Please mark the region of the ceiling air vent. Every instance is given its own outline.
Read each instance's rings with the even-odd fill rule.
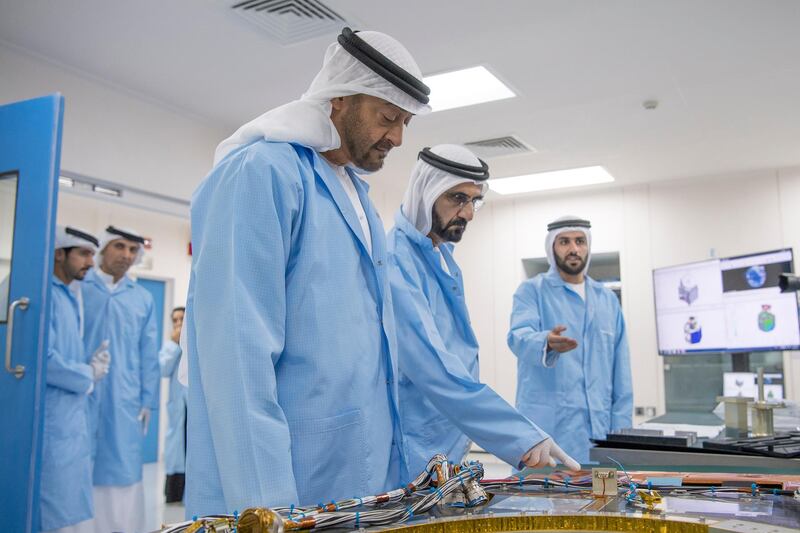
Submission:
[[[479,157],[484,159],[497,157],[527,153],[535,153],[536,150],[514,135],[488,139],[465,143],[465,146],[475,153]]]
[[[341,11],[337,12],[319,0],[223,0],[238,15],[265,30],[268,36],[282,45],[293,45],[322,35],[338,33],[342,27],[352,25],[352,19],[345,18]]]

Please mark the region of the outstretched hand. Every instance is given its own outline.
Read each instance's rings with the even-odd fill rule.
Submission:
[[[566,326],[558,325],[550,331],[547,337],[547,342],[548,350],[553,350],[559,353],[563,353],[577,348],[578,344],[576,340],[561,334],[567,329]]]

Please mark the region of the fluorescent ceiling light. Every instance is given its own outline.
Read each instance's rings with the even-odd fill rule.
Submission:
[[[431,89],[430,100],[429,104],[434,112],[449,109],[467,106],[514,97],[516,94],[483,66],[469,68],[425,77],[423,81]]]
[[[579,168],[545,172],[505,178],[492,179],[488,182],[491,190],[504,195],[568,188],[613,182],[614,178],[602,166],[592,166]]]
[[[74,185],[74,180],[70,178],[62,176],[59,176],[59,185],[67,187],[73,187]]]

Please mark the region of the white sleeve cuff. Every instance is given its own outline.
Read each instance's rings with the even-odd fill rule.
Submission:
[[[542,365],[547,368],[551,368],[554,367],[559,357],[559,353],[553,350],[548,350],[548,346],[546,341],[545,341],[542,352]]]

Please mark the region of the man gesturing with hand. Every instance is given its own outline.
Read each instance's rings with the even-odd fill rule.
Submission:
[[[616,294],[586,275],[590,258],[591,238],[590,221],[567,215],[549,224],[545,244],[550,270],[522,283],[515,294],[507,343],[518,359],[518,381],[516,407],[556,440],[567,454],[582,463],[589,462],[590,439],[602,439],[611,430],[630,427],[632,415],[632,391],[630,361],[624,321]]]

